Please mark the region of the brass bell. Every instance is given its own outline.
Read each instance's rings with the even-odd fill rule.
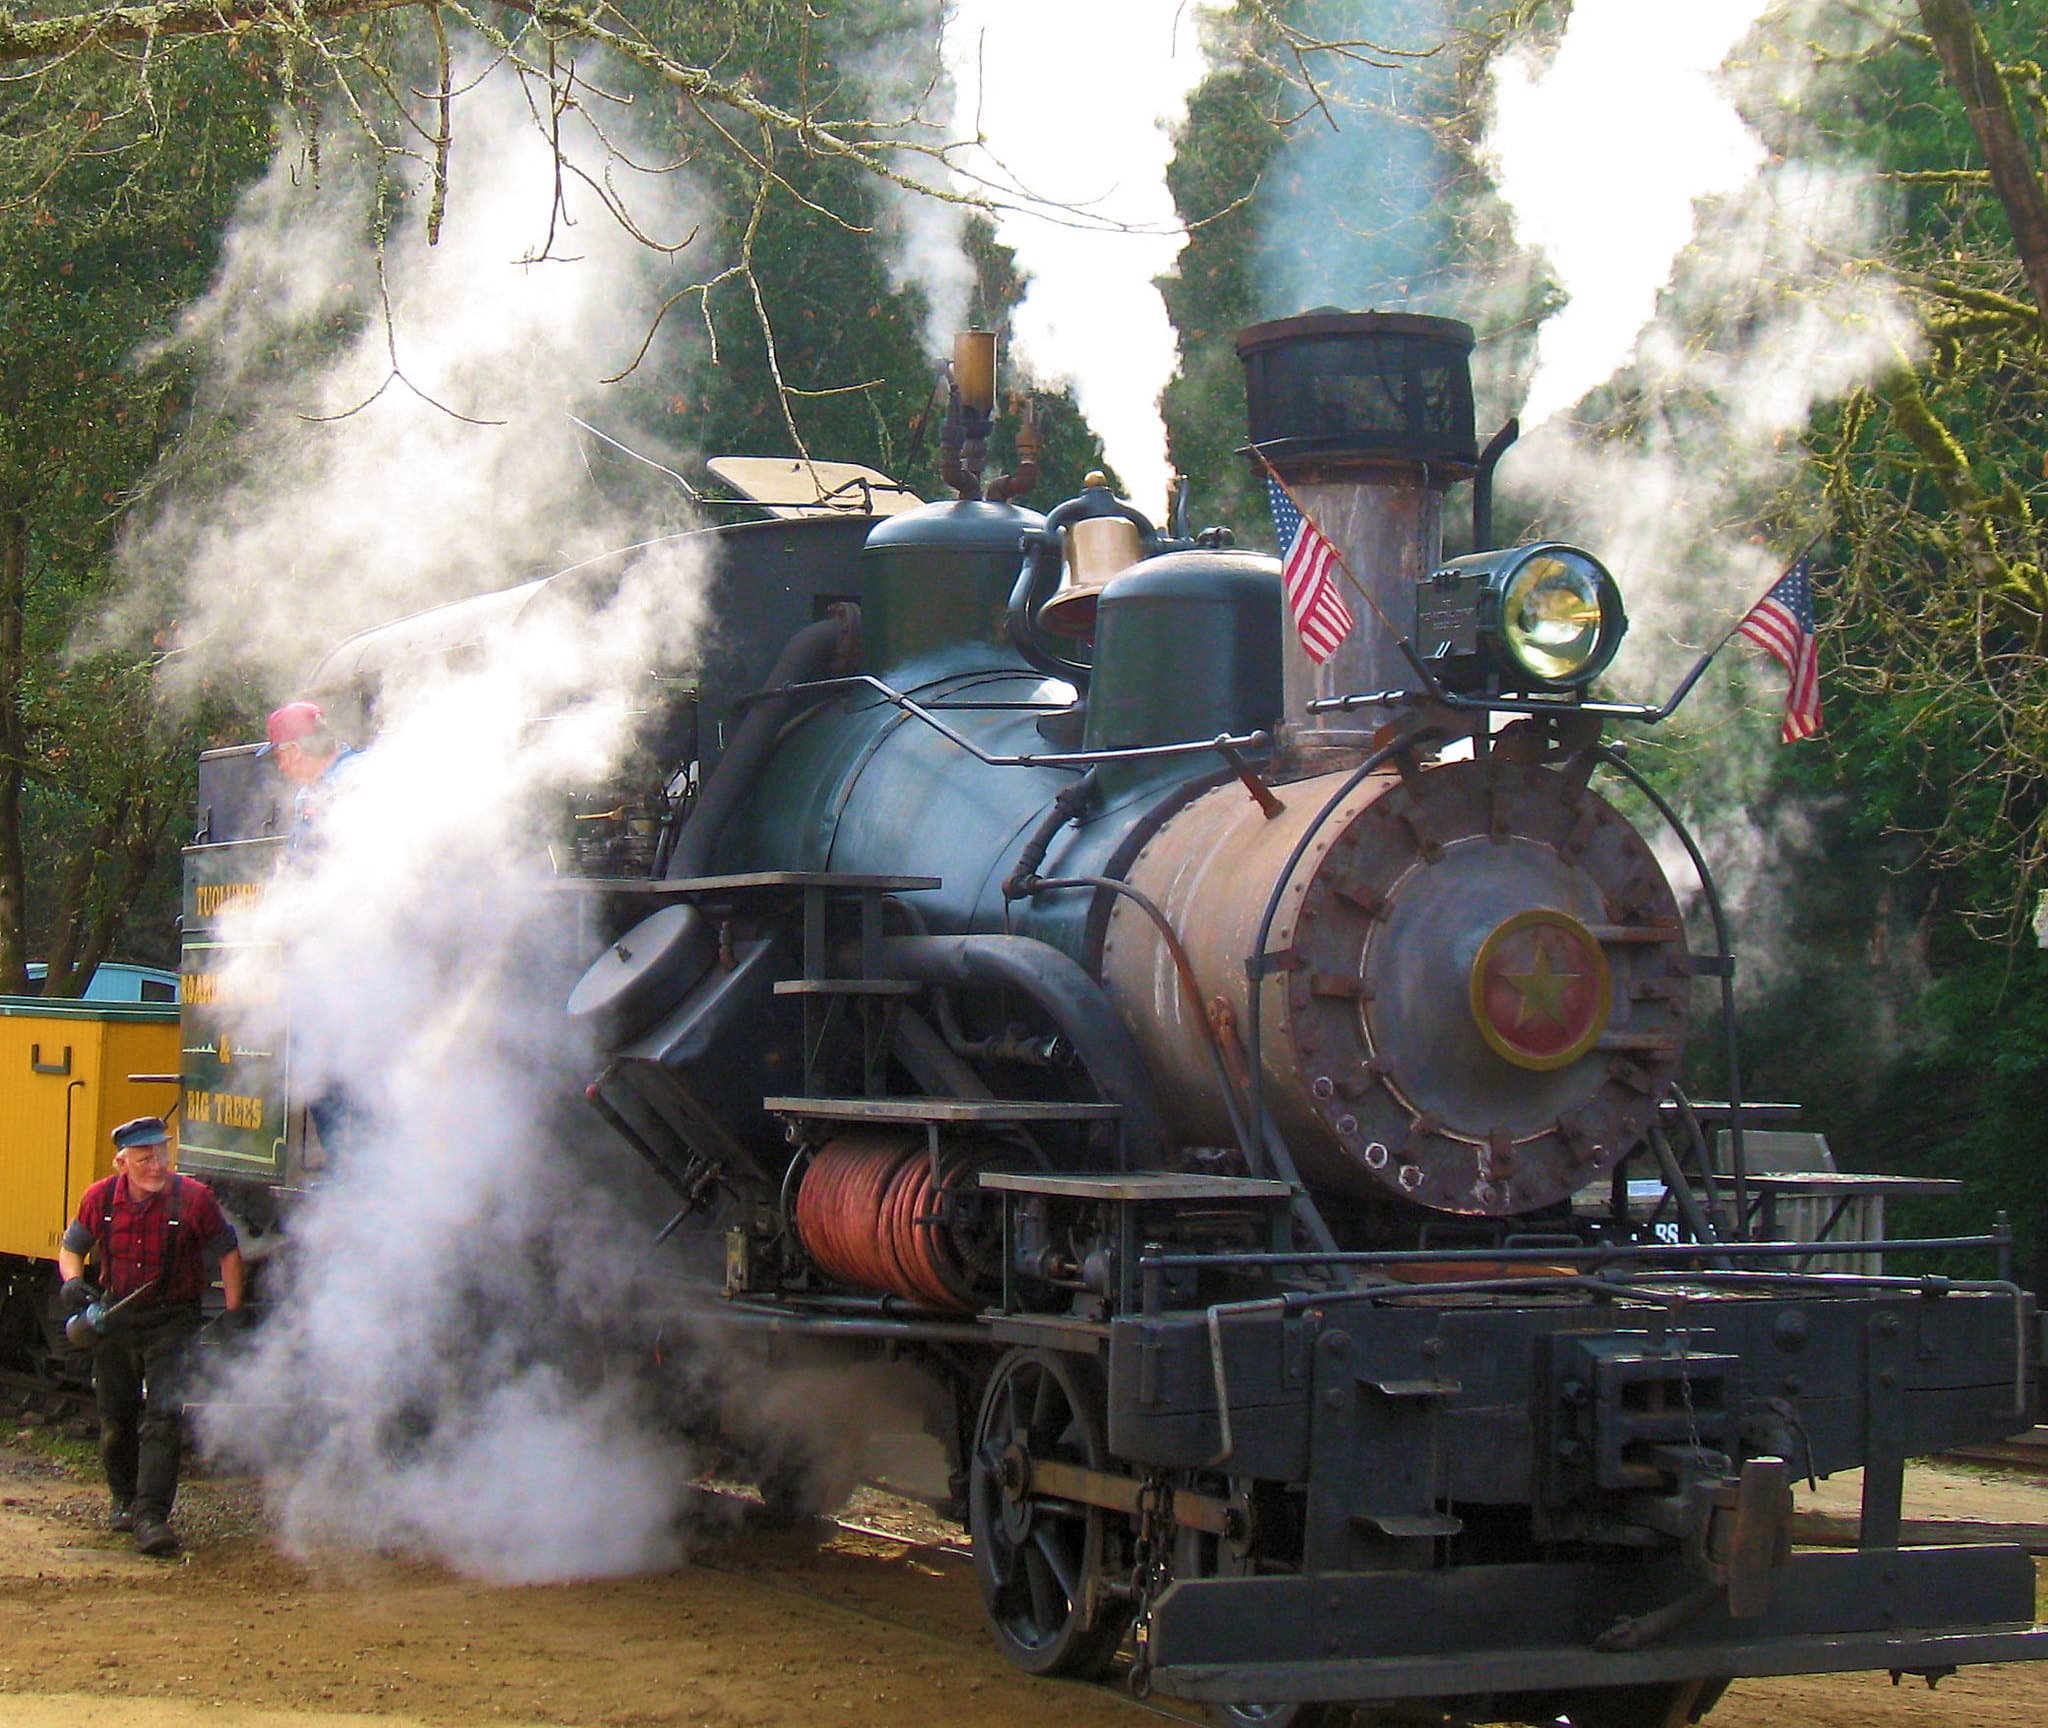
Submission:
[[[1138,525],[1122,515],[1078,519],[1061,531],[1064,571],[1061,586],[1040,608],[1037,621],[1048,633],[1083,640],[1092,639],[1099,596],[1110,580],[1141,560],[1143,551]]]

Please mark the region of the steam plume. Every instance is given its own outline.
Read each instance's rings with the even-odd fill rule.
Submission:
[[[1171,266],[1186,238],[1164,178],[1188,94],[1204,70],[1197,30],[1206,7],[1183,0],[1123,0],[1114,6],[1059,0],[1023,7],[994,0],[960,0],[944,37],[943,56],[957,93],[956,133],[979,143],[960,160],[990,180],[1028,194],[1034,208],[1012,202],[997,215],[997,233],[1015,252],[1031,283],[1013,324],[1021,361],[1042,379],[1067,379],[1126,491],[1150,512],[1165,498],[1169,469],[1158,399],[1177,361],[1177,341],[1154,283]]]
[[[329,1180],[294,1216],[291,1298],[219,1389],[215,1439],[266,1475],[290,1544],[369,1543],[421,1551],[491,1577],[526,1579],[626,1570],[670,1559],[686,1459],[645,1410],[638,1377],[615,1370],[620,1321],[648,1304],[632,1174],[593,1126],[563,1112],[589,1059],[566,1040],[561,1006],[575,958],[568,897],[547,892],[546,835],[565,788],[601,785],[628,747],[647,670],[688,662],[711,578],[684,541],[655,539],[582,595],[548,591],[525,621],[382,690],[379,738],[341,773],[317,835],[227,935],[283,953],[296,1095],[341,1097],[354,1119]],[[279,695],[347,631],[552,568],[595,548],[648,540],[645,519],[608,516],[566,428],[637,344],[656,294],[649,254],[564,176],[568,204],[551,211],[554,161],[504,70],[458,87],[451,203],[440,249],[399,223],[384,254],[389,331],[366,238],[373,186],[361,164],[329,165],[316,193],[284,158],[243,206],[218,284],[187,325],[213,364],[207,383],[226,485],[184,480],[129,551],[133,569],[178,597],[181,681],[251,671]],[[643,231],[685,232],[700,213],[694,188],[670,175],[635,188]],[[337,314],[355,319],[352,338],[323,350],[319,332]],[[605,166],[594,139],[570,137],[588,171]]]
[[[1637,0],[1577,0],[1562,40],[1546,67],[1527,52],[1510,52],[1493,65],[1495,109],[1486,144],[1522,243],[1541,250],[1567,301],[1543,326],[1523,418],[1531,427],[1570,406],[1623,365],[1652,316],[1677,254],[1693,238],[1695,201],[1738,191],[1763,163],[1763,147],[1715,76],[1769,0],[1696,0],[1683,7],[1646,7]]]
[[[1445,144],[1454,25],[1446,0],[1323,0],[1297,15],[1328,40],[1373,44],[1355,52],[1318,55],[1307,64],[1315,94],[1295,93],[1304,112],[1294,121],[1259,188],[1258,289],[1262,317],[1285,317],[1315,307],[1454,314],[1465,291],[1458,272],[1451,198],[1457,160]]]
[[[1811,45],[1823,23],[1843,50],[1880,22],[1738,0],[1680,9],[1580,0],[1548,65],[1513,54],[1494,68],[1496,107],[1486,144],[1518,233],[1535,246],[1565,301],[1538,332],[1522,418],[1535,429],[1502,470],[1504,490],[1535,532],[1593,545],[1621,578],[1635,626],[1612,677],[1620,693],[1654,699],[1756,599],[1826,518],[1808,474],[1802,439],[1813,411],[1911,355],[1918,340],[1910,311],[1880,275],[1845,262],[1875,255],[1893,215],[1890,199],[1867,169],[1829,157],[1803,131],[1802,106],[1827,76]],[[1782,921],[1775,890],[1813,829],[1802,810],[1782,813],[1770,841],[1760,843],[1747,816],[1769,779],[1781,686],[1774,671],[1747,675],[1738,645],[1693,696],[1680,725],[1716,732],[1714,772],[1696,783],[1706,849],[1755,941],[1739,980],[1747,992],[1769,982],[1771,942]],[[1511,340],[1495,350],[1494,385],[1506,408],[1522,354]],[[1566,412],[1605,385],[1602,412],[1581,425]],[[1761,710],[1754,720],[1728,725],[1731,703]],[[1778,522],[1783,538],[1767,544],[1757,523]]]
[[[1882,278],[1840,262],[1873,252],[1891,217],[1890,202],[1867,170],[1798,152],[1797,109],[1821,73],[1788,24],[1773,42],[1768,77],[1754,64],[1722,64],[1765,9],[1760,0],[1723,0],[1671,17],[1607,0],[1579,4],[1547,69],[1516,53],[1494,68],[1498,110],[1487,141],[1501,190],[1566,298],[1540,329],[1522,413],[1527,436],[1503,471],[1503,484],[1553,532],[1587,538],[1629,583],[1637,629],[1627,650],[1636,677],[1675,677],[1691,643],[1712,638],[1759,593],[1786,560],[1750,538],[1750,525],[1767,509],[1799,511],[1805,461],[1799,437],[1812,413],[1912,350],[1913,319]],[[1625,412],[1581,427],[1560,413],[1608,384]],[[1661,93],[1638,110],[1631,90]],[[1775,132],[1782,149],[1767,150],[1760,127]]]
[[[599,380],[624,368],[662,299],[651,254],[572,182],[564,212],[551,218],[552,161],[510,76],[501,73],[455,103],[453,201],[438,245],[428,246],[412,186],[377,259],[371,239],[380,191],[344,123],[325,143],[318,182],[289,138],[265,179],[244,198],[213,290],[187,313],[179,339],[207,357],[197,426],[181,470],[161,477],[158,507],[123,551],[146,607],[174,595],[183,655],[172,662],[175,683],[230,663],[262,669],[274,688],[304,676],[315,653],[366,625],[562,566],[623,541],[622,522],[595,514],[588,466],[566,415],[580,412],[649,444]],[[630,175],[570,118],[566,145],[592,173],[627,179],[657,237],[688,235],[704,211],[697,189],[678,175]],[[632,524],[643,538],[651,510]],[[337,349],[331,332],[354,331]]]

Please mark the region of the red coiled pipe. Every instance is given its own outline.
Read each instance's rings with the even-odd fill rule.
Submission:
[[[957,1160],[935,1180],[930,1156],[920,1143],[896,1137],[850,1136],[829,1142],[816,1153],[799,1186],[794,1211],[797,1234],[814,1263],[831,1278],[861,1288],[888,1292],[928,1307],[969,1312],[978,1305],[939,1222],[947,1179],[960,1172]]]

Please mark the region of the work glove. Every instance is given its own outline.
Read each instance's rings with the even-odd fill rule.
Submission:
[[[80,1312],[91,1303],[100,1299],[101,1291],[83,1276],[65,1280],[60,1292],[60,1309],[66,1316]]]

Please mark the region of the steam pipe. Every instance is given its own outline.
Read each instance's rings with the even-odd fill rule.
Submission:
[[[788,686],[813,685],[858,658],[859,608],[848,602],[833,605],[831,615],[801,629],[791,637],[768,675],[766,693],[749,708],[703,790],[668,860],[664,878],[671,880],[709,874],[721,832],[743,796],[751,790],[768,752],[788,716],[799,703],[818,699],[811,691],[784,688]]]
[[[985,494],[989,501],[998,503],[1014,501],[1028,494],[1037,485],[1042,445],[1037,426],[1035,407],[1027,397],[1023,407],[1016,435],[1016,466],[1011,474],[998,477],[986,485]]]
[[[1063,828],[1080,817],[1095,799],[1099,788],[1099,767],[1090,767],[1080,778],[1060,790],[1022,849],[1013,868],[1004,882],[1002,891],[1006,901],[1022,898],[1036,891],[1039,871],[1054,839]]]
[[[978,500],[983,495],[979,475],[970,471],[964,458],[966,438],[961,394],[958,383],[949,386],[949,403],[941,434],[941,479],[964,501]]]
[[[1680,1086],[1673,1084],[1667,1102],[1675,1105],[1696,1156],[1701,1186],[1704,1193],[1709,1216],[1725,1222],[1730,1216],[1714,1171],[1712,1153],[1703,1128],[1691,1103]],[[1656,1123],[1661,1126],[1665,1110],[1661,1104]],[[1740,1235],[1745,1233],[1739,1225],[1730,1233]]]
[[[1258,1169],[1258,1151],[1245,1121],[1237,1088],[1233,1085],[1224,1056],[1220,1035],[1208,1016],[1194,968],[1183,941],[1160,905],[1130,883],[1105,876],[1046,878],[1028,874],[1005,883],[1005,896],[1019,898],[1048,892],[1083,888],[1126,896],[1154,923],[1174,964],[1186,998],[1203,1033],[1217,1088],[1231,1121],[1233,1133],[1249,1170]],[[1297,1176],[1290,1181],[1298,1191],[1302,1188]],[[1335,1248],[1334,1239],[1325,1245]]]
[[[1679,1165],[1667,1136],[1660,1125],[1653,1122],[1648,1134],[1648,1139],[1656,1158],[1661,1175],[1683,1221],[1696,1244],[1719,1246],[1720,1237]],[[1727,1261],[1709,1255],[1710,1260],[1725,1266]]]
[[[950,987],[1006,988],[1021,991],[1069,1037],[1104,1100],[1122,1106],[1125,1153],[1141,1164],[1156,1159],[1163,1142],[1163,1129],[1153,1088],[1132,1033],[1117,1014],[1102,986],[1067,954],[1029,937],[986,935],[886,937],[881,944],[886,971],[905,980]]]
[[[1479,552],[1494,548],[1492,512],[1493,476],[1498,462],[1519,437],[1519,419],[1511,416],[1496,432],[1482,451],[1475,473],[1472,499],[1473,519],[1473,552]]]

